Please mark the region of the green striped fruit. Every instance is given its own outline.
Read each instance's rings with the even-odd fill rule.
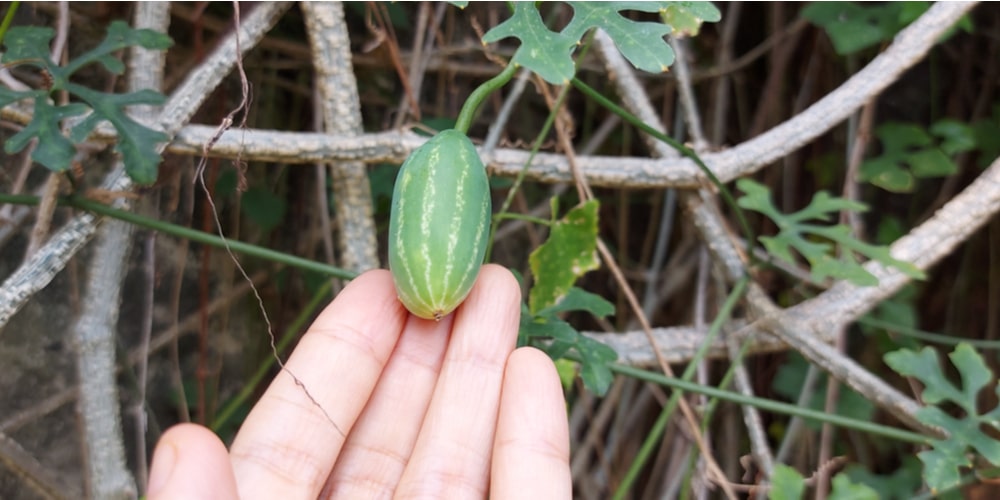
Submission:
[[[399,299],[410,312],[422,318],[439,320],[454,310],[467,296],[477,277],[484,257],[491,214],[490,190],[485,168],[472,143],[465,134],[456,130],[446,130],[438,134],[413,152],[402,165],[395,183],[390,216],[388,248],[389,265]]]

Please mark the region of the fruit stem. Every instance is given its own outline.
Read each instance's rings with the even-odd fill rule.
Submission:
[[[454,128],[463,134],[467,134],[475,114],[480,104],[493,92],[497,90],[510,81],[517,69],[518,65],[511,62],[507,66],[501,73],[483,83],[472,92],[466,100],[459,114]]]

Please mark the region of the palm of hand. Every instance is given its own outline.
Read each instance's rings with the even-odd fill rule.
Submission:
[[[285,498],[380,498],[401,497],[466,498],[570,498],[568,432],[562,394],[552,363],[541,351],[515,348],[521,296],[515,279],[501,267],[485,265],[470,296],[457,312],[436,323],[410,316],[397,300],[387,271],[369,271],[350,283],[315,321],[287,363],[249,415],[228,453],[222,443],[206,429],[191,425],[176,427],[163,436],[155,454],[148,498],[237,498]]]

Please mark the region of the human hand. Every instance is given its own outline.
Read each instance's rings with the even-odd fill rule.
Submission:
[[[469,296],[454,314],[436,322],[410,316],[397,299],[387,270],[368,271],[350,283],[320,315],[300,341],[293,354],[246,419],[229,451],[213,432],[191,423],[168,429],[156,447],[149,482],[148,500],[178,499],[275,498],[518,498],[554,499],[571,497],[568,431],[563,395],[553,364],[543,352],[529,348],[515,349],[521,297],[514,276],[498,265],[486,265]],[[293,372],[309,394],[289,374]]]

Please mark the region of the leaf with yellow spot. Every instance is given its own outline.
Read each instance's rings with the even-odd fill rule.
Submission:
[[[591,200],[572,209],[561,219],[553,223],[548,240],[531,253],[529,261],[534,278],[534,284],[530,292],[529,301],[530,311],[533,315],[560,302],[580,276],[599,267],[599,262],[596,255],[597,221],[599,204],[597,200]]]

